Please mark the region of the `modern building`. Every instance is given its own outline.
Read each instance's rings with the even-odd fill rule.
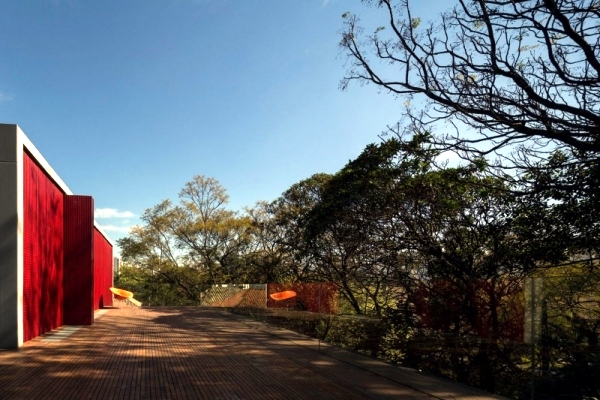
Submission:
[[[17,125],[0,124],[0,348],[16,348],[21,346],[24,342],[63,325],[91,325],[94,320],[94,310],[113,304],[110,290],[113,280],[113,243],[94,220],[94,204],[92,196],[74,195]]]

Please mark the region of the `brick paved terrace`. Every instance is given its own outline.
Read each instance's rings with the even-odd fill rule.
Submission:
[[[472,399],[501,398],[458,384],[390,365],[326,345],[318,346],[318,342],[295,333],[271,327],[229,314],[219,309],[201,308],[137,308],[124,306],[120,308],[101,310],[93,326],[67,327],[25,343],[20,350],[0,350],[0,399],[328,399]]]

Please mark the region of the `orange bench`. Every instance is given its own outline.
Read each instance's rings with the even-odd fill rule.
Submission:
[[[289,299],[294,297],[297,295],[295,291],[283,291],[281,292],[273,293],[269,296],[274,300],[279,301]]]
[[[121,289],[110,287],[110,291],[112,292],[114,297],[116,300],[125,301],[130,303],[138,307],[142,305],[142,303],[135,299],[133,297],[134,294],[132,292]]]

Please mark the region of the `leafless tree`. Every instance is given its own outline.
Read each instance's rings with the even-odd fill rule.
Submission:
[[[504,168],[528,168],[546,158],[548,152],[560,150],[569,155],[564,163],[594,163],[600,150],[600,2],[596,0],[460,0],[453,9],[442,14],[440,19],[427,25],[414,15],[407,0],[364,0],[367,4],[380,8],[387,23],[368,34],[357,15],[346,13],[340,46],[348,58],[347,73],[340,83],[345,90],[351,82],[372,83],[393,94],[405,98],[407,120],[391,130],[398,134],[408,131],[441,132],[431,126],[442,120],[450,123],[451,129],[434,137],[434,143],[444,149],[449,149],[468,159],[496,155]]]

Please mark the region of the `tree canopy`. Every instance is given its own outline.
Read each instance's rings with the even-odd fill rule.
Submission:
[[[408,122],[392,129],[397,134],[428,130],[439,133],[432,140],[442,149],[451,149],[468,159],[497,153],[505,167],[530,168],[551,151],[561,150],[566,158],[563,164],[594,163],[600,150],[600,15],[596,0],[521,0],[517,1],[489,0],[461,0],[438,20],[426,22],[412,12],[408,1],[372,0],[363,2],[382,10],[382,25],[366,29],[356,14],[344,13],[346,23],[340,44],[349,60],[347,73],[340,83],[345,90],[352,81],[372,83],[394,94],[405,98],[405,112]],[[455,128],[449,131],[440,125],[433,127],[440,119],[451,123]],[[424,102],[411,103],[419,98]]]

